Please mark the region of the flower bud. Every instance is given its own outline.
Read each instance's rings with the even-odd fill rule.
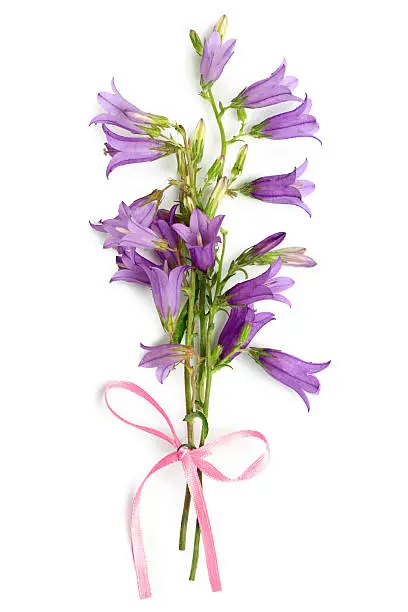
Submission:
[[[283,232],[278,232],[269,236],[240,254],[236,261],[238,266],[255,265],[270,265],[278,259],[279,255],[277,251],[271,251],[274,249],[285,239],[286,234]]]
[[[234,179],[238,177],[242,173],[246,158],[248,149],[248,145],[244,144],[246,145],[242,146],[238,153],[236,160],[233,167],[231,171],[232,178]]]
[[[184,154],[179,148],[176,152],[177,164],[178,170],[178,174],[182,177],[186,176],[187,172],[187,168]]]
[[[200,38],[197,33],[193,30],[190,30],[190,39],[194,48],[198,55],[202,56],[203,50],[203,44]]]
[[[225,160],[224,156],[220,156],[220,157],[216,159],[208,171],[206,181],[210,182],[216,179],[222,171],[224,164],[224,160]]]
[[[228,24],[227,16],[223,15],[219,20],[216,25],[215,28],[219,34],[221,39],[222,42],[225,36]]]
[[[225,195],[227,191],[228,187],[228,181],[226,177],[222,177],[218,182],[215,187],[206,208],[206,214],[211,218],[213,217],[219,204]]]
[[[238,121],[242,122],[240,123],[245,123],[247,118],[247,113],[244,108],[237,108],[236,111]]]
[[[192,145],[192,158],[193,162],[197,164],[202,160],[204,149],[205,132],[206,130],[204,120],[200,119],[195,130],[194,137]]]

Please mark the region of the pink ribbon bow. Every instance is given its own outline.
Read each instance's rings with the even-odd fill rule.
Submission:
[[[195,449],[190,449],[181,443],[167,414],[151,396],[136,384],[116,381],[108,383],[105,387],[104,395],[107,406],[114,416],[126,424],[151,434],[167,441],[175,450],[167,455],[154,465],[140,485],[132,501],[130,524],[131,543],[133,559],[136,572],[140,598],[149,598],[151,593],[140,520],[140,502],[143,486],[151,475],[160,469],[177,461],[181,462],[197,515],[201,530],[209,579],[213,591],[221,591],[221,585],[217,559],[213,536],[202,488],[197,473],[198,468],[204,474],[218,481],[227,482],[246,480],[255,476],[265,468],[269,460],[269,447],[266,439],[259,431],[243,430],[224,435],[215,440]],[[211,455],[212,449],[235,439],[241,439],[247,437],[258,438],[264,442],[265,450],[255,461],[236,478],[229,478],[217,469],[213,464],[205,459]],[[108,400],[108,391],[114,389],[125,389],[145,399],[163,416],[171,431],[171,437],[156,429],[138,425],[125,419],[112,409]]]

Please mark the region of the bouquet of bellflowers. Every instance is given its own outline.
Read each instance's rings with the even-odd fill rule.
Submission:
[[[283,267],[312,267],[317,265],[304,248],[283,246],[285,232],[277,232],[246,248],[228,266],[224,265],[227,233],[223,226],[225,216],[219,213],[223,199],[242,195],[273,204],[295,205],[312,214],[304,198],[313,192],[314,184],[302,177],[307,168],[307,161],[285,174],[264,176],[249,181],[242,178],[249,145],[241,145],[229,175],[224,171],[229,145],[248,138],[277,140],[308,137],[317,139],[318,123],[310,113],[311,99],[294,95],[298,79],[287,75],[285,61],[269,76],[244,88],[226,105],[215,98],[213,87],[233,54],[236,40],[226,40],[227,18],[222,16],[204,43],[195,31],[189,32],[192,44],[200,59],[200,95],[208,102],[219,130],[220,154],[207,169],[202,167],[206,127],[202,118],[190,136],[180,123],[141,110],[121,96],[113,79],[111,92],[100,92],[97,99],[104,110],[90,121],[101,125],[105,138],[105,151],[110,157],[106,172],[107,176],[119,166],[153,161],[165,156],[174,156],[175,176],[164,186],[128,204],[121,202],[116,216],[90,225],[104,236],[103,247],[115,250],[117,269],[110,280],[137,283],[151,291],[160,322],[167,336],[166,342],[157,346],[141,346],[144,352],[139,366],[156,370],[157,379],[162,384],[176,366],[184,367],[186,440],[182,445],[163,410],[141,389],[130,383],[123,383],[153,404],[164,416],[174,435],[171,439],[157,432],[177,447],[166,464],[178,459],[183,461],[187,482],[182,513],[179,541],[180,551],[186,548],[187,525],[192,497],[197,514],[190,579],[195,580],[201,538],[206,530],[205,553],[213,590],[221,587],[214,576],[213,546],[207,514],[202,509],[202,475],[207,474],[220,480],[227,479],[205,460],[213,442],[207,443],[212,377],[243,355],[252,359],[270,376],[297,392],[310,409],[308,395],[320,392],[316,374],[328,366],[330,362],[316,363],[303,360],[276,348],[260,347],[253,345],[257,331],[276,318],[274,313],[257,311],[258,302],[271,299],[290,305],[286,292],[295,282],[281,272]],[[141,597],[151,595],[142,558],[144,553],[139,524],[134,530],[132,544]],[[249,126],[247,117],[254,110],[272,107],[275,112],[262,121]],[[223,118],[226,113],[235,113],[237,127],[235,135],[226,135]],[[166,190],[176,187],[177,195],[170,208],[163,206]],[[221,312],[226,312],[228,317],[220,333],[216,332],[216,317]],[[255,462],[240,478],[252,477],[260,465]],[[291,102],[294,109],[283,112],[274,110],[283,102]],[[247,269],[261,267],[260,275],[249,278]],[[195,438],[194,425],[199,425],[199,438]],[[139,503],[139,491],[132,511]]]

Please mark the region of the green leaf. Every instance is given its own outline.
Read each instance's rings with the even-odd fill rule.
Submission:
[[[173,336],[173,342],[176,344],[180,344],[183,338],[186,328],[187,324],[188,310],[188,302],[186,302],[178,318]]]
[[[203,437],[205,438],[208,436],[209,428],[207,419],[204,413],[200,410],[194,410],[196,411],[190,413],[185,416],[183,420],[186,422],[192,422],[195,418],[199,418],[202,422],[202,429]]]

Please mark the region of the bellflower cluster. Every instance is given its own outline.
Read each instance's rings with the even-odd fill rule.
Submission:
[[[244,176],[249,143],[235,145],[240,141],[262,138],[276,140],[315,136],[319,128],[316,118],[310,114],[312,100],[294,95],[299,80],[286,74],[286,60],[266,78],[247,86],[225,103],[216,98],[214,87],[233,55],[236,43],[234,39],[226,40],[227,20],[223,15],[204,40],[192,29],[189,37],[198,56],[197,75],[203,107],[210,109],[219,132],[219,150],[207,168],[203,166],[207,132],[204,118],[187,131],[180,122],[143,111],[120,94],[113,79],[110,91],[97,94],[101,110],[90,122],[100,127],[105,140],[105,152],[110,158],[105,174],[119,178],[121,172],[137,172],[136,167],[115,171],[121,166],[148,163],[169,155],[174,161],[172,173],[166,184],[129,204],[121,202],[116,215],[90,225],[104,237],[103,248],[113,250],[117,268],[110,280],[131,283],[151,295],[162,327],[161,336],[155,346],[140,345],[145,352],[138,366],[155,370],[161,384],[175,368],[184,369],[186,442],[191,447],[204,444],[207,435],[212,380],[214,375],[242,359],[253,359],[270,377],[299,394],[310,410],[308,394],[317,394],[321,387],[317,375],[330,364],[304,361],[280,349],[258,347],[253,344],[258,333],[267,334],[266,324],[279,318],[279,313],[290,303],[286,294],[295,281],[282,273],[282,267],[311,268],[317,264],[303,247],[281,246],[287,238],[282,228],[269,228],[255,245],[249,245],[226,267],[228,214],[233,214],[233,198],[240,198],[248,205],[245,221],[248,228],[255,225],[265,205],[258,201],[302,208],[310,215],[310,209],[303,199],[316,189],[312,181],[302,179],[308,162],[282,169],[287,173],[275,174],[271,166],[267,176]],[[190,507],[190,496],[187,489],[183,507],[179,547],[184,550],[186,545],[186,530]],[[200,528],[197,524],[190,579],[195,577],[199,555]],[[289,110],[278,112],[261,121],[257,110],[289,104]],[[257,312],[255,306],[260,302],[275,302],[277,316],[269,311]],[[229,112],[236,126],[228,135],[223,118]],[[219,317],[228,316],[220,332]],[[195,435],[198,423],[202,426],[198,441]]]

